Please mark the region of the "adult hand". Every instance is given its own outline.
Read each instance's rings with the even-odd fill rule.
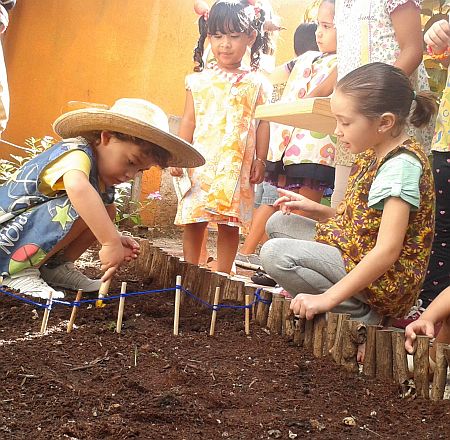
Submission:
[[[405,329],[405,348],[411,355],[414,351],[414,342],[417,338],[417,335],[425,335],[431,338],[435,337],[434,336],[434,325],[431,321],[419,318],[419,319],[410,323]]]
[[[125,256],[124,248],[120,239],[111,243],[103,244],[99,253],[99,257],[101,262],[101,269],[104,273],[101,279],[103,283],[112,277],[124,260]]]
[[[291,301],[290,308],[294,314],[300,316],[300,318],[305,318],[309,320],[313,319],[315,315],[319,314],[324,313],[332,309],[334,305],[330,302],[326,294],[317,294],[319,295],[304,294],[302,293],[295,296]]]
[[[181,177],[183,174],[183,169],[179,167],[169,167],[168,170],[172,177]]]
[[[433,52],[438,54],[445,52],[450,45],[450,24],[445,19],[436,22],[429,28],[424,37],[425,43],[432,48]]]
[[[276,207],[280,207],[281,212],[285,214],[289,214],[295,210],[300,210],[304,212],[316,213],[318,203],[313,201],[308,198],[294,192],[278,188],[278,191],[280,198],[276,200],[273,206]]]

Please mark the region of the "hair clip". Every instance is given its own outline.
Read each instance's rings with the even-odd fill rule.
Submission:
[[[194,10],[197,15],[204,17],[205,20],[208,20],[209,15],[209,11],[210,9],[208,5],[205,1],[201,0],[196,0],[194,4]]]

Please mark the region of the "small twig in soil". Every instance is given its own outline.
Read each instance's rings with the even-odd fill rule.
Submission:
[[[76,367],[71,368],[70,370],[73,371],[83,370],[91,368],[95,366],[99,363],[103,361],[109,361],[108,352],[106,352],[104,357],[99,357],[88,363],[88,364]]]
[[[381,437],[381,435],[374,431],[370,429],[365,425],[364,425],[360,427],[361,429],[369,432],[378,436],[379,437]]]

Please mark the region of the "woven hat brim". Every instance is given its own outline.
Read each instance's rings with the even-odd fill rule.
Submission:
[[[168,162],[168,166],[179,167],[192,168],[204,165],[205,161],[204,157],[192,147],[189,143],[178,137],[139,120],[103,109],[85,109],[75,110],[64,114],[57,118],[53,125],[54,131],[63,138],[68,138],[78,136],[85,132],[104,130],[115,131],[137,137],[152,143],[170,152],[172,157]]]

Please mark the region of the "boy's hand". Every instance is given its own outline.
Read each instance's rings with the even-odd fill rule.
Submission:
[[[328,311],[332,309],[333,305],[329,302],[327,296],[323,294],[314,295],[308,294],[299,294],[293,298],[290,305],[290,309],[295,313],[293,314],[300,316],[300,318],[305,318],[309,320],[313,319],[315,315],[323,313]]]
[[[256,159],[256,157],[253,161],[251,166],[250,177],[249,181],[253,184],[257,184],[261,183],[264,179],[265,171],[265,162],[261,159]]]
[[[124,257],[125,261],[129,262],[137,258],[140,252],[140,248],[139,244],[132,236],[126,235],[121,235],[121,241],[124,248]]]
[[[124,248],[120,239],[113,242],[104,244],[103,244],[99,253],[99,257],[101,262],[101,269],[104,273],[101,279],[102,283],[112,277],[124,260],[125,256]]]
[[[425,43],[432,48],[434,53],[443,53],[450,45],[450,25],[446,19],[434,23],[426,33],[424,37]]]
[[[172,177],[181,177],[183,174],[183,169],[179,167],[169,167],[168,170]]]
[[[431,321],[419,318],[419,319],[410,323],[405,329],[405,348],[411,355],[414,351],[414,342],[417,338],[417,335],[425,335],[431,338],[435,337],[434,336],[434,325]]]

